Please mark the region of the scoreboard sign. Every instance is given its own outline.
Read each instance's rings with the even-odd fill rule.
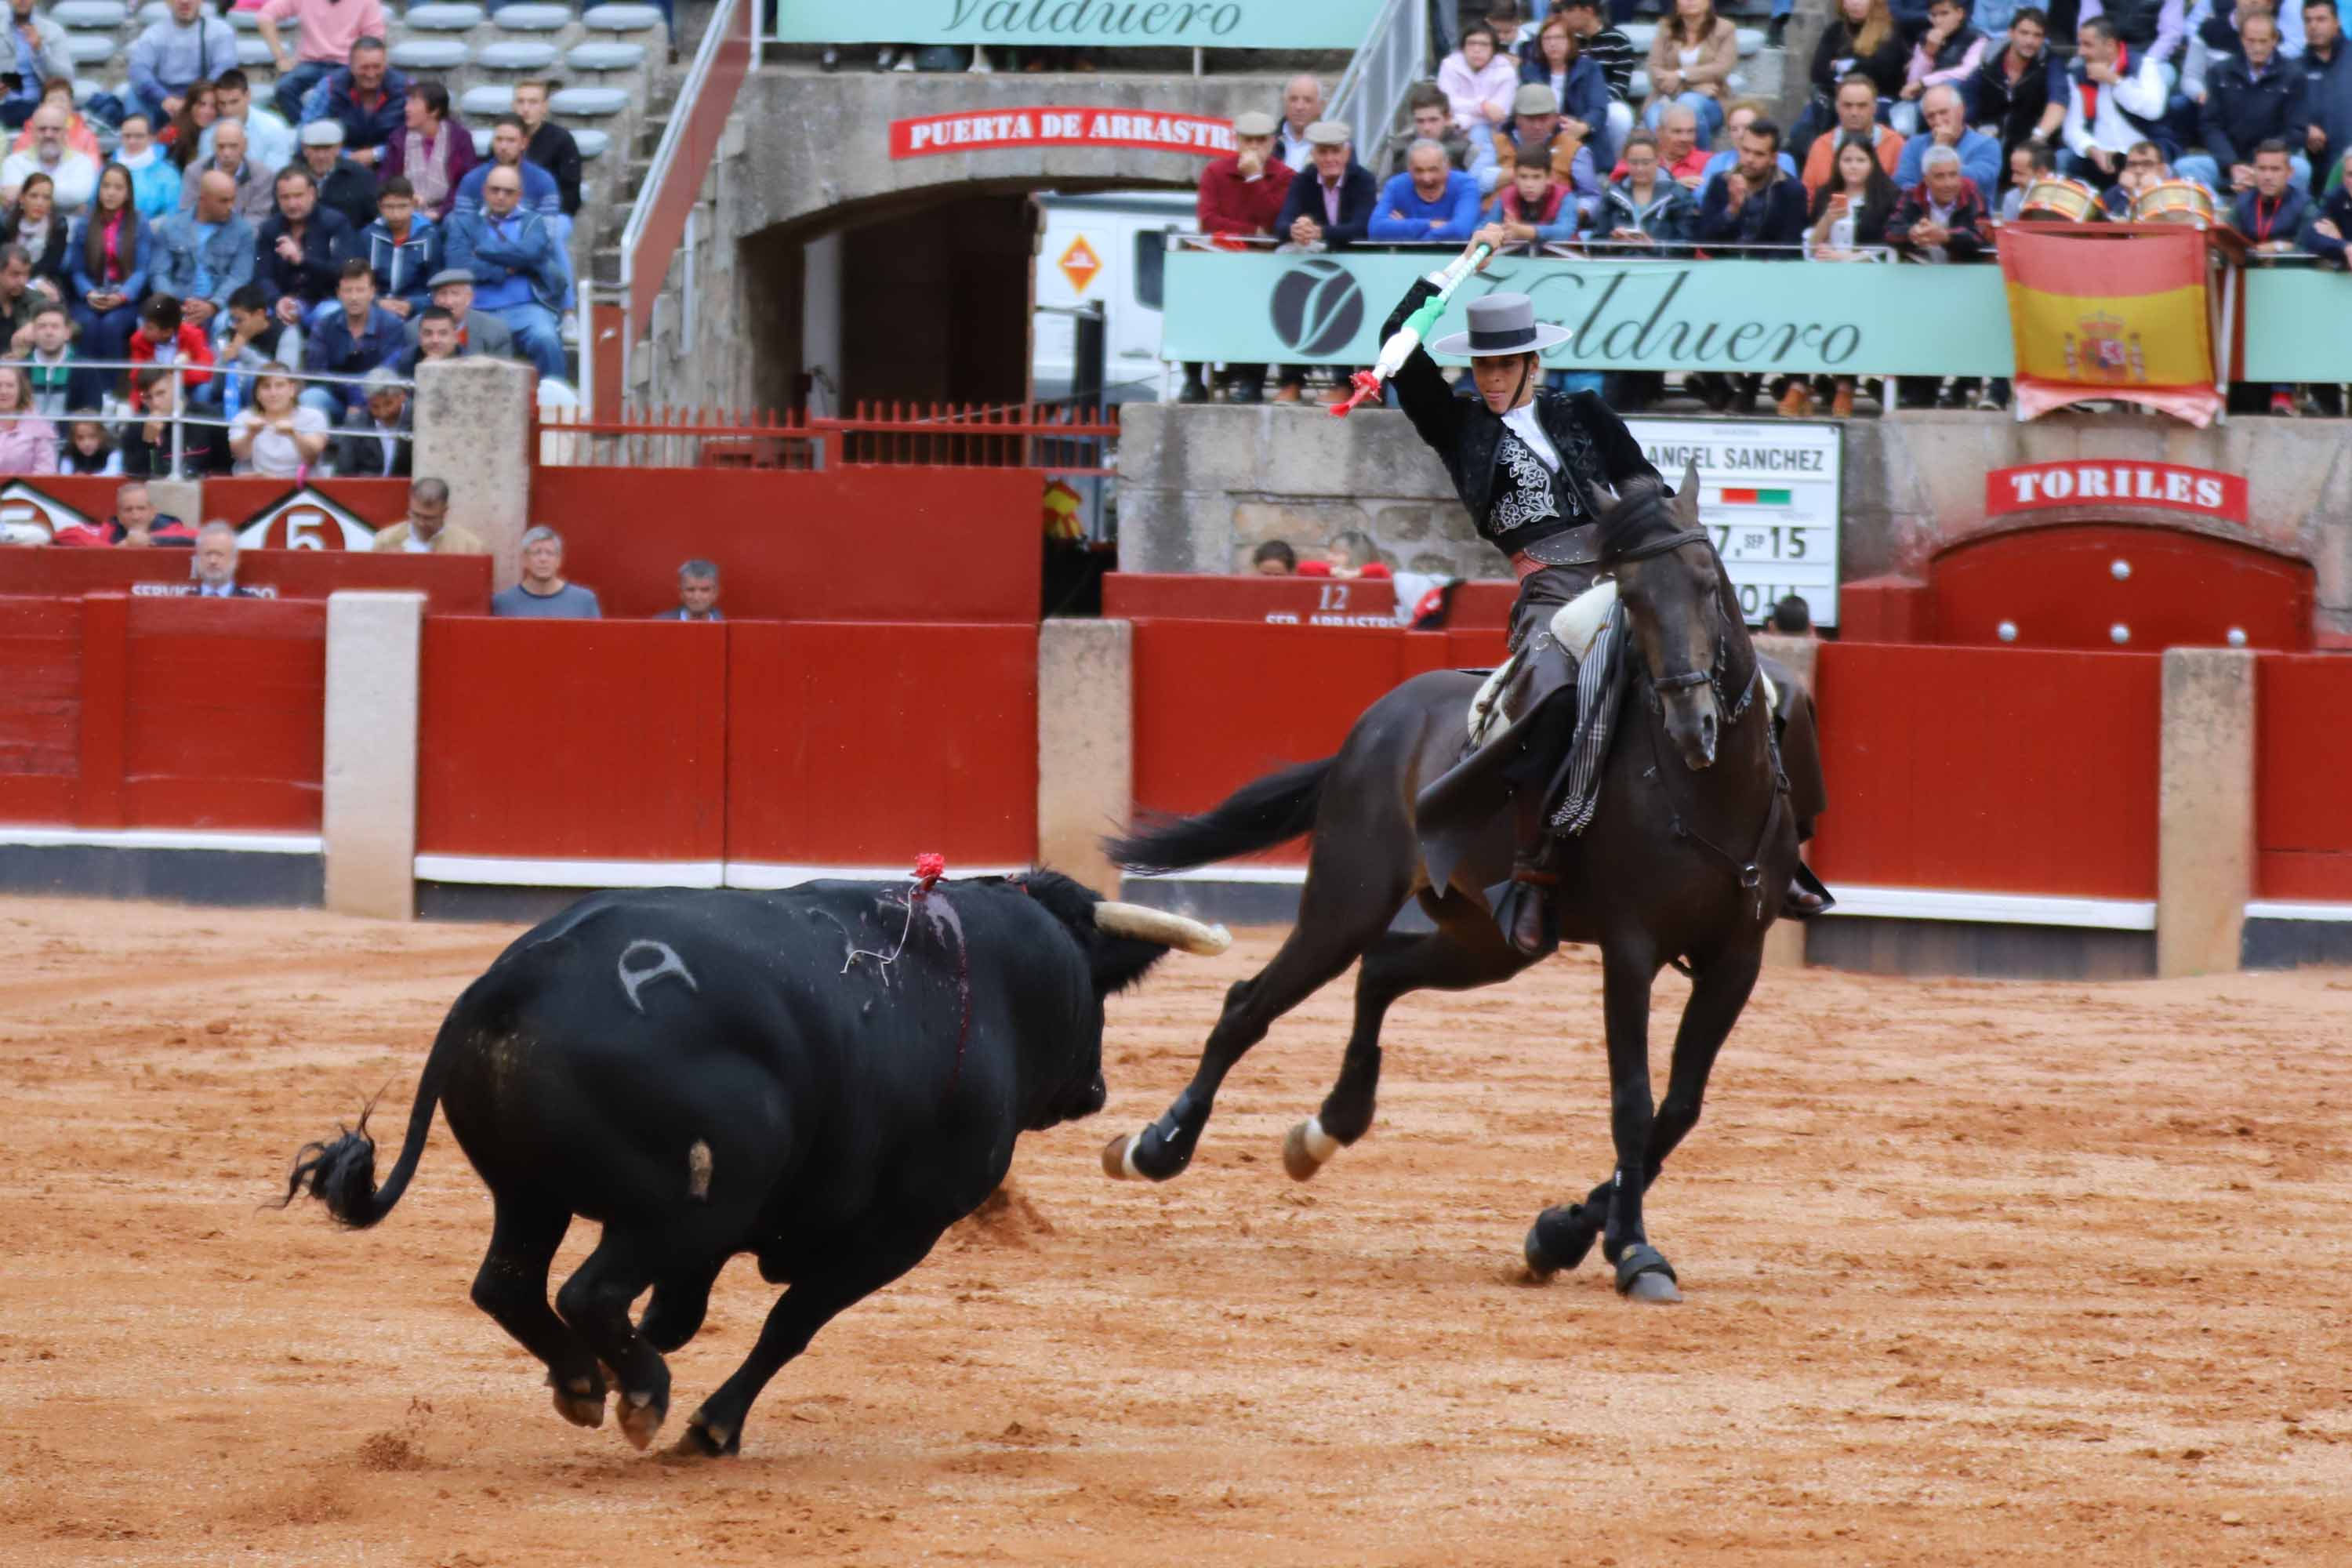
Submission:
[[[1769,423],[1633,418],[1626,423],[1651,461],[1677,488],[1688,461],[1696,461],[1699,481],[1699,517],[1713,537],[1748,623],[1760,624],[1777,601],[1790,595],[1805,599],[1816,626],[1838,625],[1838,557],[1842,493],[1842,432],[1836,424],[1776,420]]]

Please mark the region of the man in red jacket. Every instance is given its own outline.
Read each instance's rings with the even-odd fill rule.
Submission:
[[[1271,114],[1250,110],[1234,120],[1236,153],[1210,162],[1201,178],[1196,217],[1202,232],[1215,237],[1268,237],[1283,207],[1294,173],[1275,153],[1276,121]],[[1265,377],[1265,365],[1228,365],[1229,396],[1239,403],[1259,400]],[[1179,401],[1195,403],[1206,401],[1203,363],[1188,363]]]

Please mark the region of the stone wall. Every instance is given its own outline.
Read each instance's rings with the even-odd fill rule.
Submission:
[[[2352,634],[2352,462],[2342,421],[2250,418],[2200,431],[2158,416],[2063,415],[2021,426],[2003,415],[1921,412],[1846,422],[1842,581],[1894,574],[1920,574],[1938,550],[1995,531],[2077,521],[2143,521],[2192,528],[2303,557],[2317,570],[2320,629]],[[1128,407],[1119,450],[1119,563],[1122,571],[1220,572],[1237,569],[1257,542],[1279,536],[1300,547],[1321,546],[1344,529],[1364,530],[1400,570],[1507,576],[1503,556],[1476,539],[1442,468],[1398,411],[1365,408],[1340,421],[1310,405],[1143,405]],[[2173,463],[2244,475],[2251,484],[2251,525],[2111,503],[1986,520],[1986,472],[2023,464],[2091,458]]]

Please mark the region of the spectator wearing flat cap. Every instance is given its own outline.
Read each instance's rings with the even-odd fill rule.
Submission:
[[[1381,194],[1372,175],[1354,158],[1349,127],[1344,121],[1318,121],[1308,128],[1311,168],[1294,177],[1276,225],[1276,237],[1288,245],[1311,249],[1341,249],[1365,239]],[[1285,365],[1275,401],[1297,402],[1302,397],[1307,371],[1304,365]]]
[[[377,215],[377,185],[374,173],[344,155],[345,131],[341,121],[322,119],[301,127],[298,134],[301,162],[317,182],[320,205],[340,213],[352,226],[354,234],[365,229]]]
[[[380,365],[367,372],[360,384],[361,401],[346,414],[333,448],[335,471],[340,477],[403,478],[410,476],[413,416],[407,390],[397,372],[388,365]]]
[[[1202,233],[1238,239],[1271,237],[1293,179],[1293,173],[1275,153],[1277,121],[1264,110],[1247,110],[1234,119],[1236,152],[1211,162],[1201,177],[1197,204],[1197,221]],[[1236,400],[1255,402],[1265,377],[1264,364],[1236,364],[1228,368]],[[1180,401],[1199,402],[1207,397],[1202,363],[1187,363]]]
[[[1613,164],[1615,148],[1621,139],[1612,130],[1610,114],[1612,101],[1606,79],[1597,61],[1579,56],[1569,60],[1565,70],[1554,75],[1565,92],[1552,80],[1524,81],[1514,93],[1512,136],[1496,138],[1498,157],[1507,143],[1525,140],[1548,118],[1551,128],[1538,137],[1549,145],[1557,138],[1591,148],[1596,171],[1606,173]],[[1547,26],[1548,36],[1565,36],[1566,21],[1557,19]],[[1507,184],[1507,173],[1499,179]]]
[[[474,275],[468,268],[450,266],[434,274],[429,280],[432,304],[448,312],[457,325],[457,356],[477,354],[507,359],[517,358],[511,331],[500,317],[474,306]],[[419,340],[417,315],[412,315],[406,332],[413,347]]]
[[[1512,138],[1496,138],[1496,164],[1489,175],[1481,177],[1482,191],[1508,191],[1523,148],[1534,147],[1549,164],[1551,180],[1570,188],[1588,216],[1597,211],[1603,194],[1601,174],[1615,163],[1606,128],[1605,89],[1599,102],[1587,102],[1584,110],[1594,117],[1588,121],[1563,117],[1549,86],[1526,83],[1515,94]]]
[[[1275,226],[1278,237],[1303,247],[1337,249],[1365,240],[1380,194],[1371,174],[1354,159],[1349,128],[1342,121],[1322,121],[1308,128],[1311,169],[1293,179]]]

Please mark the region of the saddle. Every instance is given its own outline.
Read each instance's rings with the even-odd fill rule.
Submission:
[[[1555,612],[1541,629],[1524,637],[1507,662],[1489,676],[1472,703],[1462,754],[1453,767],[1422,791],[1415,804],[1416,827],[1431,886],[1443,889],[1478,837],[1523,792],[1547,805],[1563,792],[1579,732],[1597,717],[1602,704],[1614,701],[1622,683],[1623,659],[1598,674],[1618,679],[1580,682],[1581,667],[1618,606],[1615,584],[1605,580]]]

